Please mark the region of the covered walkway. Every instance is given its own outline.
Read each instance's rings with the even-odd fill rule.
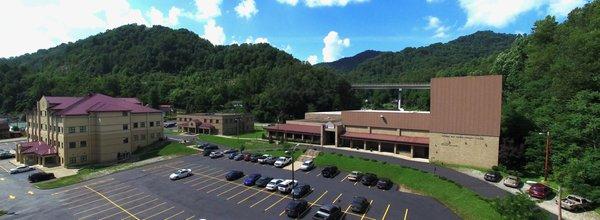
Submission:
[[[340,136],[341,140],[341,147],[347,147],[372,151],[387,152],[415,158],[423,158],[427,159],[429,156],[429,138],[425,137],[420,137],[400,136],[380,134],[364,133],[347,132]]]
[[[321,144],[321,132],[323,128],[319,126],[304,125],[294,124],[276,124],[276,125],[265,127],[269,139],[290,140],[296,142],[301,142],[315,144]]]

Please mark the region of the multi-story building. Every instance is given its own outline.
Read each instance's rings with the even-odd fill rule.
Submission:
[[[302,142],[310,142],[322,145],[331,145],[337,147],[346,147],[370,151],[387,152],[396,155],[414,158],[420,158],[445,163],[466,165],[489,168],[498,164],[499,143],[502,99],[502,76],[488,76],[436,78],[431,80],[430,89],[430,111],[357,110],[334,112],[323,112],[307,113],[304,120],[290,120],[285,123],[266,127],[269,138],[278,139],[289,139]]]
[[[197,133],[227,135],[234,135],[252,131],[254,122],[252,114],[232,113],[193,113],[195,114],[177,115],[177,126],[180,131],[192,133]]]
[[[26,115],[27,127],[26,133],[28,142],[17,144],[17,161],[26,164],[40,164],[46,166],[69,166],[109,162],[127,158],[137,149],[151,144],[163,138],[163,117],[161,111],[144,106],[135,98],[116,98],[100,94],[92,94],[84,97],[58,97],[44,96],[36,103],[36,107]]]

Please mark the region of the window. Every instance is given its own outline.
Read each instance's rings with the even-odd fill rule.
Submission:
[[[81,134],[82,133],[86,132],[86,126],[80,126],[79,131],[80,129]]]
[[[69,159],[69,163],[72,163],[70,164],[75,163],[76,163],[76,157],[70,157]]]
[[[69,127],[69,129],[68,127],[69,131],[68,129],[69,133],[75,133],[75,127]]]
[[[217,118],[215,123],[218,124],[219,124],[219,120]]]
[[[141,140],[146,140],[146,135],[144,134],[141,135]]]
[[[76,148],[76,142],[69,142],[69,148]]]
[[[141,126],[142,128],[146,127],[146,123],[145,122],[141,122],[140,124],[140,128]]]
[[[123,130],[128,130],[128,124],[123,124]]]
[[[128,112],[122,112],[122,116],[128,116]]]
[[[122,142],[124,143],[122,144],[125,144],[129,142],[128,138],[123,138]]]
[[[139,140],[139,136],[137,135],[133,135],[133,141],[138,141]]]
[[[86,155],[82,155],[80,158],[80,160],[82,163],[87,161],[87,156]]]
[[[149,122],[149,127],[154,127],[154,122]]]
[[[213,123],[213,119],[210,119],[210,123]]]
[[[138,128],[138,123],[136,122],[133,123],[133,128]]]
[[[156,121],[156,126],[161,126],[161,125],[160,121]]]
[[[80,147],[87,147],[87,142],[85,141],[80,141]]]

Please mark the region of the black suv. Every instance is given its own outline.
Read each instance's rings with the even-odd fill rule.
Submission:
[[[388,190],[389,189],[393,186],[393,184],[391,180],[387,178],[380,178],[376,185],[378,189]]]
[[[232,170],[233,171],[229,171],[225,176],[226,180],[231,181],[238,179],[244,176],[244,173],[242,171]]]
[[[502,178],[501,174],[499,172],[495,171],[489,171],[491,172],[487,172],[484,176],[484,178],[486,181],[495,182],[499,182]]]
[[[336,176],[339,172],[337,167],[335,166],[328,166],[324,168],[321,173],[323,177],[328,178],[332,178]]]
[[[292,189],[292,194],[293,198],[299,198],[303,197],[310,192],[311,188],[311,186],[307,184],[303,184],[297,186]]]
[[[54,179],[55,177],[53,173],[38,172],[30,175],[28,177],[29,182],[32,183]]]
[[[262,177],[255,182],[256,186],[261,187],[266,187],[266,185],[274,178],[270,177],[264,176]]]
[[[298,200],[292,200],[286,207],[285,211],[288,217],[294,218],[298,218],[302,216],[306,211],[308,207],[308,202],[305,200],[302,199]]]
[[[321,207],[313,217],[313,219],[321,220],[336,220],[341,218],[342,214],[341,208],[336,205],[329,204],[321,206]]]
[[[365,173],[361,179],[361,183],[366,186],[371,186],[375,184],[377,180],[377,176],[374,174],[370,173]]]
[[[352,211],[358,213],[362,213],[366,212],[369,205],[369,203],[365,197],[359,196],[355,196],[352,201],[351,203]]]

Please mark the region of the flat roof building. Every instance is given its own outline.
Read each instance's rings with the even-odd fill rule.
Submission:
[[[254,121],[252,114],[242,113],[195,113],[193,114],[177,115],[177,126],[180,131],[198,134],[200,133],[207,134],[230,135],[235,135],[253,131]]]
[[[337,147],[347,147],[367,150],[387,152],[414,158],[422,158],[438,162],[476,166],[489,168],[498,164],[499,143],[502,97],[502,76],[496,75],[480,76],[436,78],[431,80],[430,111],[352,110],[348,111],[305,114],[305,119],[288,121],[284,124],[279,124],[266,127],[269,138],[289,139],[323,145],[333,145]]]
[[[93,94],[83,97],[63,97],[43,96],[36,104],[35,108],[26,114],[27,127],[26,132],[28,142],[17,144],[17,153],[16,158],[18,162],[30,165],[37,164],[48,166],[68,166],[108,162],[127,158],[136,150],[162,139],[163,135],[163,117],[161,111],[144,106],[137,98],[116,98],[100,94]]]

